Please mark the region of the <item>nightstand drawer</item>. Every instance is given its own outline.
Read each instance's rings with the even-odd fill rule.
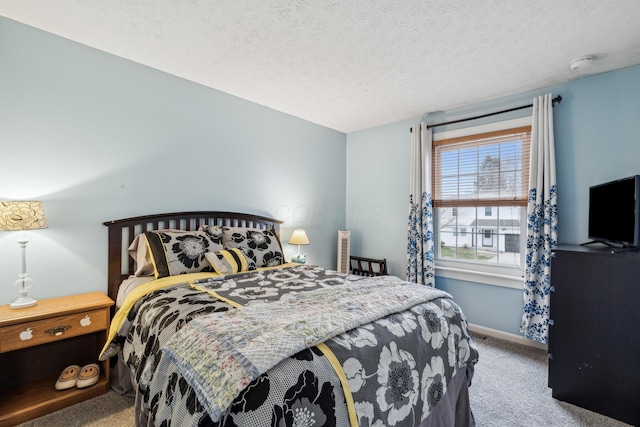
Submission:
[[[107,329],[109,320],[108,318],[109,312],[108,308],[99,310],[89,311],[19,324],[0,328],[0,353],[34,346]]]

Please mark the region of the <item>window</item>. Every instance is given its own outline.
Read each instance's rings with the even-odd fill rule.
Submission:
[[[438,134],[434,135],[432,159],[434,214],[435,218],[434,227],[436,243],[436,268],[462,269],[475,272],[521,277],[523,265],[524,239],[526,235],[526,211],[528,187],[529,152],[531,128],[530,124],[515,127],[510,123],[501,129],[483,132],[473,128],[463,136],[438,138]]]

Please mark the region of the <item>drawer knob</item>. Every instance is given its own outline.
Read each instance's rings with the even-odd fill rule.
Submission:
[[[60,336],[64,334],[65,333],[67,329],[71,328],[71,326],[56,326],[56,327],[46,330],[45,333],[47,333],[51,335],[52,336]]]

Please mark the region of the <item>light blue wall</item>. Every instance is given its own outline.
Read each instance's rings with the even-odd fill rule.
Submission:
[[[286,221],[281,231],[286,255],[292,255],[297,250],[286,243],[294,228],[305,228],[312,244],[304,249],[312,263],[335,268],[337,231],[345,226],[346,135],[52,35],[0,17],[0,200],[32,199],[43,200],[50,228],[29,232],[28,271],[36,284],[30,295],[42,298],[106,289],[107,247],[105,221],[153,213],[198,210],[240,211],[272,216]],[[19,252],[15,232],[0,232],[0,304],[11,302],[18,297],[13,285],[19,271]]]
[[[387,258],[388,268],[391,274],[405,277],[406,244],[408,207],[407,203],[408,181],[408,163],[410,147],[409,143],[411,120],[349,134],[347,138],[347,227],[350,231],[351,254],[375,258]]]
[[[437,123],[506,109],[531,103],[533,97],[550,92],[561,95],[564,100],[554,108],[559,220],[559,239],[561,243],[581,243],[587,241],[588,199],[588,188],[592,185],[640,173],[640,65],[576,80],[559,85],[448,111],[428,115],[428,123]],[[405,277],[408,176],[410,133],[408,128],[421,118],[347,135],[347,226],[357,238],[353,241],[352,252],[377,257],[386,257],[391,264],[390,273]],[[522,304],[522,291],[490,285],[436,277],[436,286],[450,292],[462,307],[471,323],[518,335]],[[376,221],[348,214],[362,207],[384,213],[375,217]],[[501,118],[511,118],[531,113],[529,108]],[[435,129],[439,132],[466,125],[451,125]],[[477,125],[494,119],[484,119],[465,124]]]

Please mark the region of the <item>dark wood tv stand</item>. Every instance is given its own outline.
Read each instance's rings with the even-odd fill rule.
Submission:
[[[574,245],[560,247],[554,250],[551,265],[551,276],[550,317],[552,321],[549,337],[549,373],[548,384],[552,389],[553,397],[634,425],[640,425],[640,337],[637,329],[640,324],[640,251],[619,251],[608,248],[597,248]]]

